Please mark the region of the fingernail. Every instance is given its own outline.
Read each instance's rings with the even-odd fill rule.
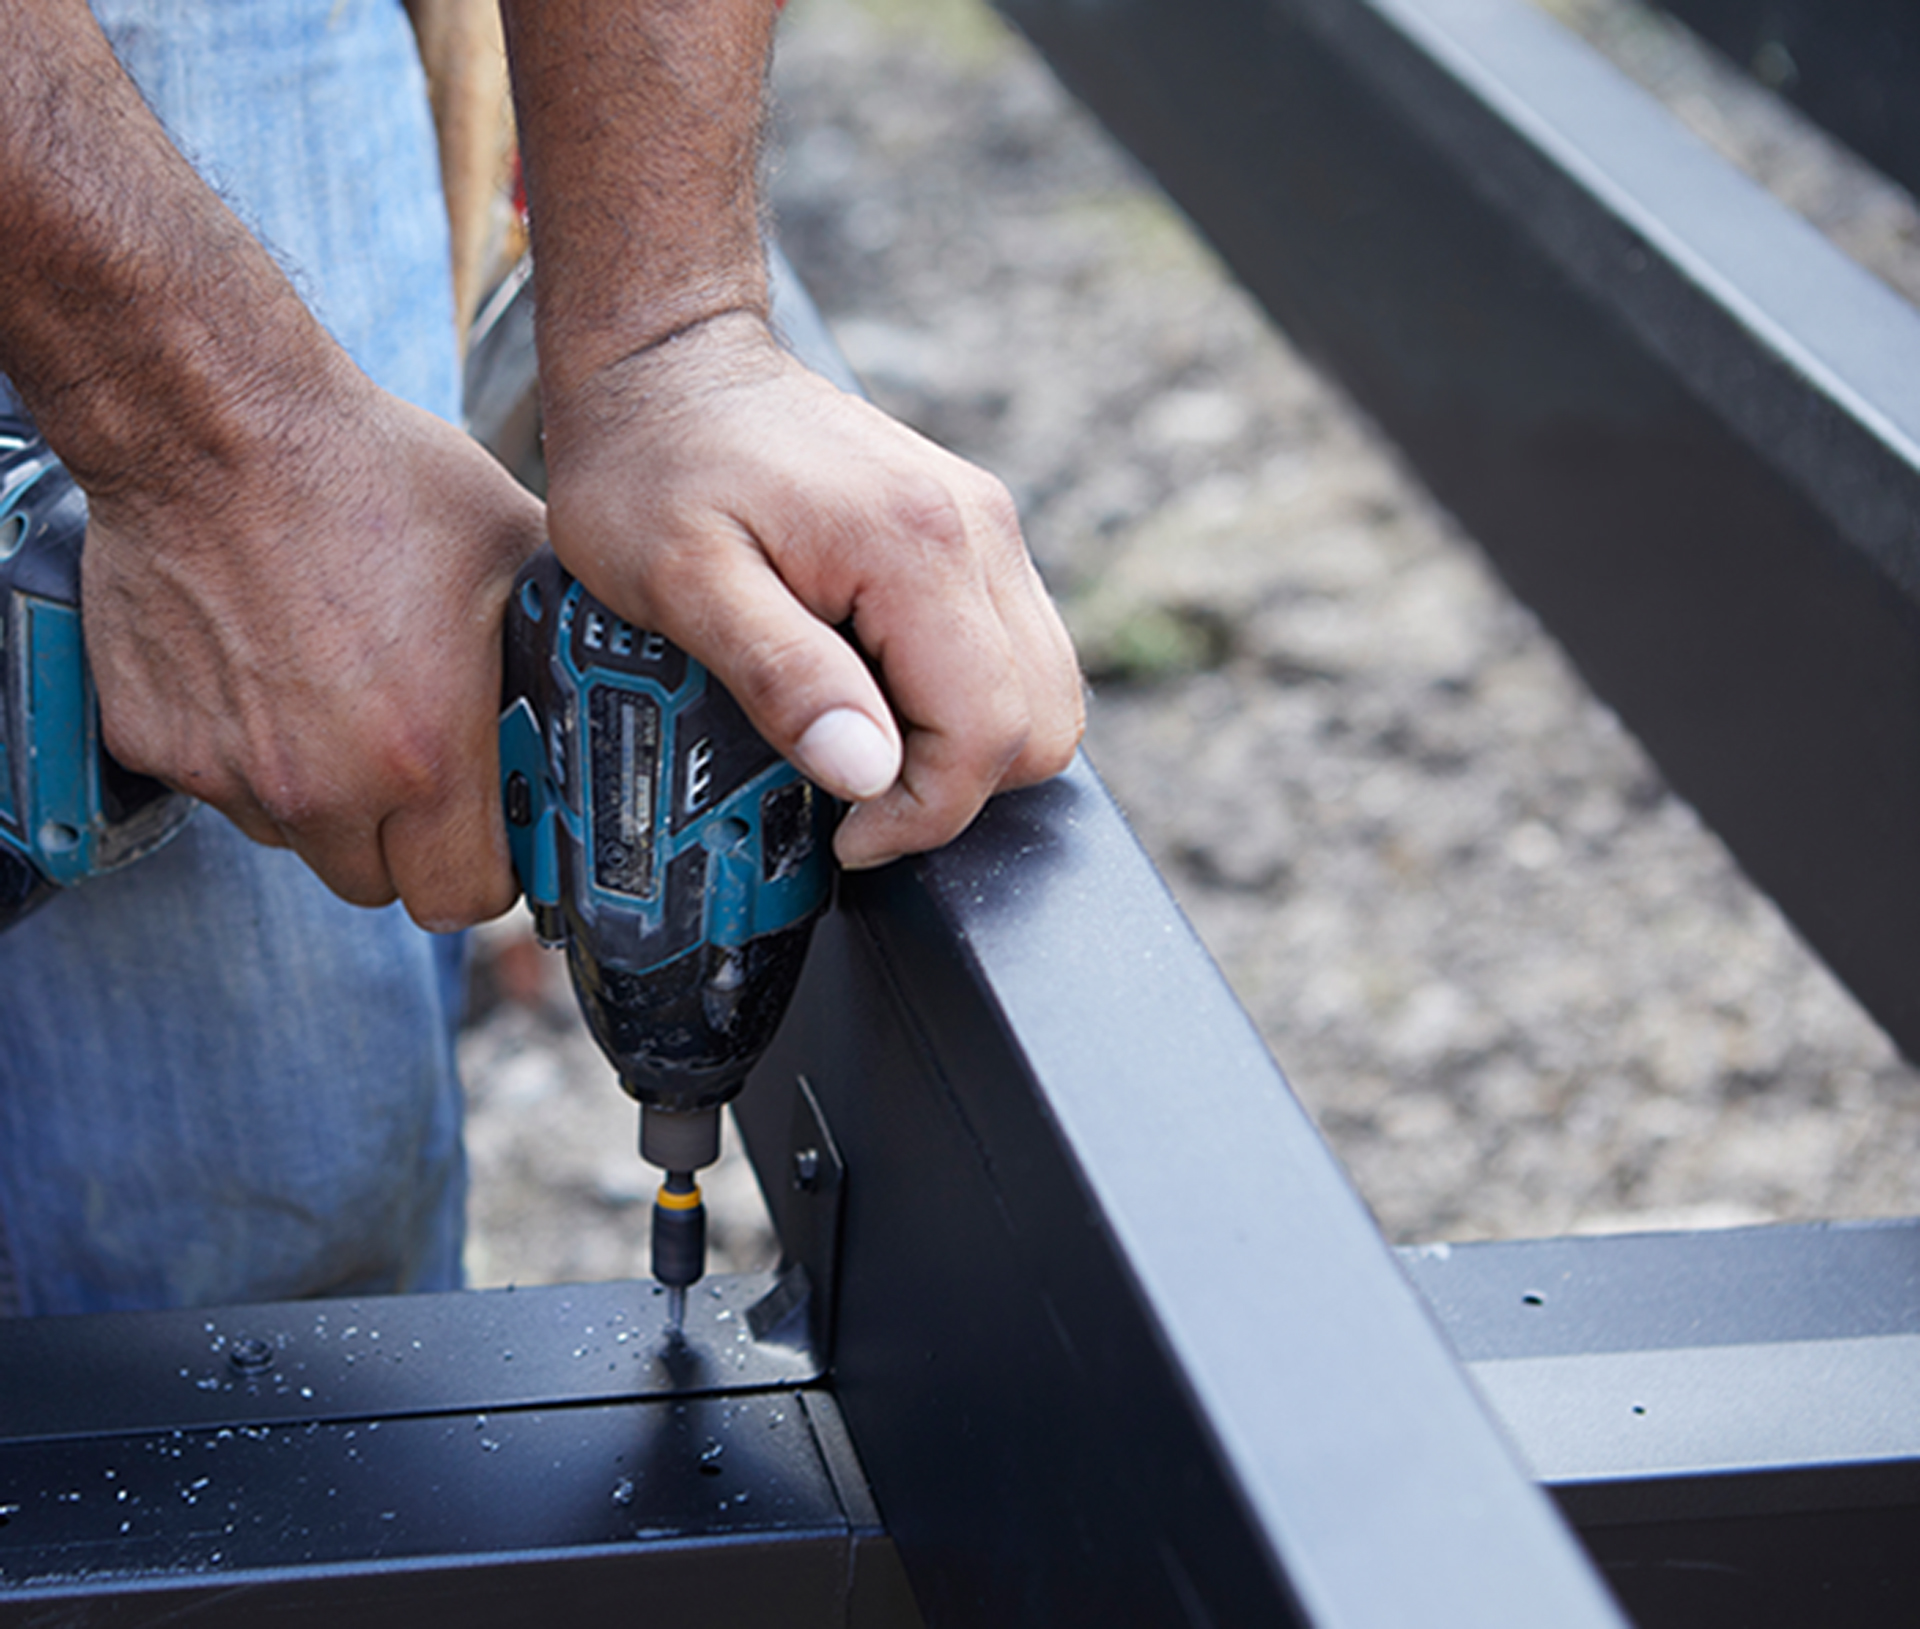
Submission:
[[[841,870],[856,872],[877,869],[902,857],[896,853],[884,853],[871,856],[854,858],[850,860],[840,859]]]
[[[795,747],[795,756],[808,776],[839,794],[858,802],[881,795],[895,782],[899,767],[897,747],[864,712],[840,707],[821,716],[805,731]]]

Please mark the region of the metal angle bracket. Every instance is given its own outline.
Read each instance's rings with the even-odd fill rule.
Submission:
[[[847,1165],[807,1076],[795,1075],[784,1092],[767,1082],[741,1096],[733,1108],[783,1248],[774,1286],[749,1310],[749,1327],[756,1340],[805,1349],[823,1373],[830,1365]]]

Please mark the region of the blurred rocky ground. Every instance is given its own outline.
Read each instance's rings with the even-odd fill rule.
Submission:
[[[1794,937],[1349,402],[1302,363],[1150,183],[976,0],[794,0],[783,37],[773,194],[781,238],[880,403],[1006,478],[1022,505],[1032,546],[1079,637],[1094,689],[1089,753],[1389,1235],[1404,1240],[1905,1213],[1920,1208],[1920,1100],[1914,1073]],[[483,1004],[465,1045],[473,1101],[475,1280],[528,1282],[643,1270],[646,1184],[632,1150],[632,1115],[565,1011],[566,991],[513,931],[499,930],[482,960]],[[1554,8],[1898,288],[1920,290],[1914,206],[1659,23],[1607,0],[1552,0]],[[723,1244],[740,1263],[764,1256],[744,1170],[724,1173]]]

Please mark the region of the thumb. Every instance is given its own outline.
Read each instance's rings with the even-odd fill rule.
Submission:
[[[838,633],[807,610],[769,567],[732,574],[722,590],[709,593],[692,616],[685,612],[688,597],[669,596],[674,611],[660,619],[661,629],[718,677],[768,743],[826,791],[848,802],[865,802],[885,794],[900,777],[903,751],[899,727],[877,682],[858,653]]]
[[[865,711],[849,706],[837,706],[819,716],[801,733],[788,757],[813,781],[848,802],[865,802],[884,794],[899,777],[902,758],[897,733],[880,728]]]

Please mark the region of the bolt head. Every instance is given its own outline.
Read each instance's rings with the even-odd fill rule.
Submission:
[[[821,1168],[821,1157],[818,1149],[810,1147],[795,1152],[793,1160],[793,1176],[794,1186],[801,1191],[811,1191],[817,1186]]]
[[[257,1373],[271,1367],[274,1361],[274,1349],[268,1341],[258,1337],[244,1337],[233,1342],[229,1349],[229,1362],[231,1367],[242,1373]]]

